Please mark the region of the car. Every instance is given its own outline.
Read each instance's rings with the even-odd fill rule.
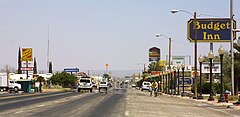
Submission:
[[[105,81],[101,81],[99,84],[99,92],[103,92],[107,93],[108,85],[109,84]]]
[[[94,82],[92,82],[92,87],[97,88],[97,84]]]
[[[88,91],[92,92],[93,85],[90,77],[82,77],[81,79],[80,77],[78,88],[78,92],[80,92],[82,90],[90,90]]]
[[[138,86],[134,83],[132,83],[132,87],[135,87]]]
[[[142,90],[140,91],[147,90],[149,91],[150,87],[149,87],[151,83],[152,82],[145,81],[142,83],[141,89]]]
[[[107,86],[112,87],[112,83],[110,81],[109,83],[108,81]]]

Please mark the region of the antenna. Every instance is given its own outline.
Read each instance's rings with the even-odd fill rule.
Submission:
[[[49,67],[49,24],[48,26],[48,40],[47,45],[48,43],[47,48],[47,67]]]

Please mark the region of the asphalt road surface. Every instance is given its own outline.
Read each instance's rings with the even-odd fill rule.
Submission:
[[[174,96],[166,96],[150,97],[149,92],[145,91],[141,91],[130,87],[123,87],[121,88],[113,88],[108,91],[108,93],[98,93],[97,90],[92,93],[65,92],[59,93],[35,94],[23,95],[9,96],[5,96],[0,98],[0,117],[156,117],[163,116],[170,117],[174,116],[187,117],[193,117],[197,116],[204,117],[240,117],[239,109],[235,109],[227,108],[223,106],[213,106],[204,102],[197,102],[189,100],[184,98],[184,99]]]
[[[29,117],[47,117],[45,116],[54,117],[64,117],[68,116],[75,117],[97,117],[95,116],[102,117],[113,116],[117,117],[117,116],[121,117],[124,116],[124,109],[120,106],[125,106],[123,102],[125,95],[127,91],[126,89],[113,89],[105,93],[99,93],[96,91],[93,93],[87,93],[69,92],[57,93],[43,94],[24,96],[9,97],[9,98],[5,97],[2,99],[0,99],[0,115],[8,117],[11,116],[16,117],[14,116],[22,117],[20,116]]]

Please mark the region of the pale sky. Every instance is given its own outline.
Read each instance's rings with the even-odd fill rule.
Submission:
[[[191,55],[194,59],[193,47],[194,45],[187,40],[187,22],[192,16],[183,12],[176,14],[169,12],[173,9],[182,9],[192,13],[195,11],[199,14],[205,14],[223,17],[230,17],[229,12],[230,0],[0,0],[0,51],[1,55],[0,68],[7,64],[17,68],[17,56],[19,47],[33,47],[33,56],[37,58],[38,66],[39,70],[47,70],[47,53],[48,25],[50,30],[50,59],[53,63],[53,70],[62,70],[67,67],[77,67],[83,70],[104,70],[107,63],[109,64],[109,70],[134,70],[143,68],[137,63],[144,64],[148,64],[148,48],[155,46],[161,48],[162,60],[168,53],[168,41],[165,37],[155,38],[154,34],[159,33],[171,37],[173,41],[172,55]],[[240,0],[234,0],[234,12],[237,23],[237,28],[240,28],[239,22],[240,20]],[[209,51],[209,43],[200,43],[198,46],[198,55],[206,55]],[[218,47],[222,44],[224,48],[229,50],[229,43],[214,43],[214,54],[217,55]]]

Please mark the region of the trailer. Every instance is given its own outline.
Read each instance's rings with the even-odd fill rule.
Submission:
[[[16,80],[9,80],[8,75],[7,73],[0,73],[0,91],[13,91],[17,92],[22,89],[21,86],[21,84],[17,83],[16,84]]]

